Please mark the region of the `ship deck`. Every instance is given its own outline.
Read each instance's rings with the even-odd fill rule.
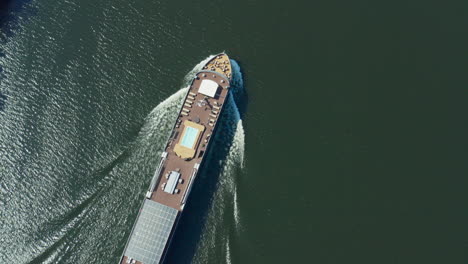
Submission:
[[[229,58],[226,54],[219,54],[212,59],[204,66],[203,71],[197,73],[192,81],[179,113],[170,137],[162,154],[162,158],[153,178],[145,199],[129,238],[122,257],[119,263],[146,264],[158,264],[163,260],[175,228],[176,223],[184,207],[204,157],[209,146],[228,94],[232,70]]]
[[[167,154],[167,158],[163,165],[156,187],[151,196],[152,200],[182,211],[182,200],[186,194],[194,168],[195,164],[200,164],[208,146],[208,142],[215,126],[208,125],[211,118],[217,121],[222,106],[223,106],[228,93],[228,80],[224,77],[214,72],[199,72],[189,89],[187,96],[184,100],[184,105],[187,100],[193,101],[192,107],[184,107],[190,111],[187,116],[181,114],[182,110],[179,114],[178,121],[181,125],[175,128],[172,134],[174,136],[170,139],[165,151]],[[188,161],[178,157],[174,149],[175,145],[183,135],[184,121],[192,121],[205,127],[205,129],[201,134],[197,143],[195,157]],[[172,171],[178,171],[183,182],[177,184],[178,193],[171,194],[164,191],[161,185],[168,182],[164,175]],[[219,89],[218,95],[214,98],[208,98],[204,95],[197,92],[202,80],[210,80],[214,81],[220,86],[225,88]],[[217,117],[210,116],[215,105],[220,107]],[[199,106],[196,104],[201,100],[206,101],[205,105]],[[189,99],[190,93],[196,94],[193,99]]]

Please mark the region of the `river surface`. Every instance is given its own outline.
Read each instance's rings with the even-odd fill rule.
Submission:
[[[400,2],[327,0],[311,1],[231,1],[11,0],[0,4],[0,263],[117,263],[120,257],[184,95],[189,78],[213,54],[224,51],[232,58],[236,73],[232,99],[228,103],[211,153],[193,191],[166,259],[166,263],[370,263],[468,263],[468,140],[467,103],[468,63],[468,2],[404,1]]]

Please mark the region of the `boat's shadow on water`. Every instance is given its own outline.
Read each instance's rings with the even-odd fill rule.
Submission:
[[[237,65],[238,69],[236,75],[240,79],[237,81],[242,83],[236,84],[239,86],[234,93],[234,100],[238,109],[240,117],[240,119],[244,119],[244,115],[247,111],[249,100],[247,91],[244,85],[244,83],[246,80],[246,76],[245,72],[240,73],[240,69],[242,69],[242,62],[241,62],[237,60],[235,62]]]

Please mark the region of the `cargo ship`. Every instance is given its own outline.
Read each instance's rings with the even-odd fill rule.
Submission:
[[[166,145],[162,152],[160,161],[152,179],[120,260],[119,264],[157,264],[163,262],[176,228],[199,172],[203,168],[202,166],[217,128],[218,121],[229,93],[230,83],[232,79],[232,69],[229,57],[223,53],[212,57],[193,78],[178,114]]]

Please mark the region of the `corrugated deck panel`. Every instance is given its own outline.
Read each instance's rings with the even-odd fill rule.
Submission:
[[[134,229],[131,235],[129,243],[124,254],[124,255],[146,264],[158,264],[162,257],[164,249],[167,243],[176,219],[178,212],[178,210],[153,201],[145,199],[145,201],[140,214],[138,218]]]

